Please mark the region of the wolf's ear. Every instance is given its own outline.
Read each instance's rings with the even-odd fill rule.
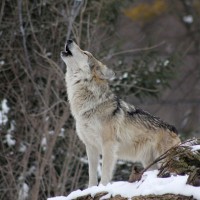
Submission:
[[[105,80],[113,79],[115,77],[115,73],[113,72],[114,71],[108,68],[107,67],[106,65],[101,64],[95,67],[95,72],[96,76],[100,78],[101,79],[107,79]]]

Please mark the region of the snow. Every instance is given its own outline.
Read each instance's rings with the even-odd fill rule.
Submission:
[[[24,152],[25,152],[27,148],[26,147],[23,143],[20,143],[19,152],[23,153]]]
[[[128,73],[126,71],[123,75],[123,78],[126,79],[128,78]]]
[[[44,151],[46,150],[47,145],[47,141],[46,137],[43,137],[41,141],[41,145]]]
[[[4,65],[5,63],[4,59],[3,61],[2,59],[0,62],[0,65]]]
[[[192,147],[192,151],[195,151],[200,150],[200,145],[193,145]]]
[[[183,20],[184,22],[189,24],[193,23],[193,16],[189,15],[185,16],[184,15]]]
[[[10,109],[7,104],[7,99],[3,99],[0,103],[0,126],[3,125],[4,125],[8,122],[8,118],[7,115]],[[13,139],[13,132],[15,129],[15,122],[13,121],[11,121],[10,127],[8,131],[7,132],[7,133],[3,142],[8,144],[9,147],[14,146],[16,143],[15,139]]]
[[[151,171],[145,172],[142,178],[139,182],[130,183],[125,181],[115,182],[106,186],[101,185],[92,187],[84,190],[78,190],[73,192],[69,195],[66,197],[61,196],[59,197],[48,198],[48,200],[69,200],[74,199],[78,197],[90,194],[92,196],[96,196],[94,195],[101,192],[105,192],[109,193],[105,196],[101,198],[103,199],[108,198],[112,196],[120,195],[126,198],[130,198],[134,196],[154,194],[157,195],[161,195],[169,193],[174,194],[181,194],[187,196],[192,196],[193,194],[193,197],[200,200],[200,187],[196,187],[189,185],[186,184],[187,179],[189,175],[179,176],[173,176],[166,178],[157,178],[158,170],[153,170],[155,171]]]
[[[23,183],[23,184],[19,191],[19,198],[17,199],[23,200],[27,199],[29,190],[29,186],[25,183]]]
[[[61,128],[59,135],[60,137],[64,138],[65,136],[65,129],[63,128]]]
[[[51,52],[47,52],[46,55],[47,57],[51,57],[52,53]]]
[[[7,113],[8,113],[10,109],[7,104],[7,100],[5,99],[3,99],[0,103],[0,125],[6,124],[7,120],[8,122]]]
[[[7,143],[8,146],[11,147],[15,145],[16,144],[16,140],[14,139],[13,138],[13,132],[15,129],[15,122],[13,121],[11,121],[11,127],[9,128],[5,137],[4,143]]]
[[[6,138],[4,142],[7,143],[9,147],[14,146],[16,142],[13,138],[12,134],[8,133],[6,136]]]
[[[160,84],[159,83],[162,81],[160,79],[156,79],[156,83]]]
[[[163,64],[164,66],[168,66],[169,62],[169,60],[165,60]]]

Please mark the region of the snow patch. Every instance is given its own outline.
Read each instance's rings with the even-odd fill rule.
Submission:
[[[45,151],[47,147],[47,141],[46,137],[43,137],[41,141],[41,145],[44,152]]]
[[[0,107],[0,125],[2,125],[6,124],[8,120],[7,113],[8,113],[10,109],[7,104],[7,100],[5,99],[4,98],[1,102]]]
[[[126,71],[123,75],[123,78],[126,79],[128,78],[128,73]]]
[[[22,153],[26,151],[27,147],[22,143],[20,143],[19,152],[20,152]]]
[[[151,171],[145,172],[141,180],[137,182],[131,183],[122,181],[118,182],[115,182],[106,186],[101,185],[97,186],[94,186],[84,190],[78,190],[73,192],[69,195],[66,197],[61,196],[61,197],[48,198],[48,200],[71,200],[76,198],[82,196],[88,195],[95,196],[95,194],[102,192],[106,192],[108,193],[105,197],[120,195],[126,198],[130,198],[135,196],[144,195],[154,194],[157,195],[161,195],[169,193],[174,194],[179,194],[187,196],[189,196],[193,195],[194,198],[199,199],[200,199],[200,187],[196,187],[189,185],[186,184],[188,176],[189,175],[179,176],[173,176],[166,178],[157,178],[158,170],[153,170],[155,171]]]
[[[8,144],[9,147],[14,146],[16,142],[13,138],[13,137],[9,132],[6,136],[6,138],[4,142]]]
[[[11,121],[11,126],[9,130],[8,130],[6,135],[5,138],[4,143],[7,143],[8,146],[11,147],[15,145],[16,144],[16,140],[14,139],[13,138],[13,132],[15,129],[15,125],[14,121]]]
[[[47,57],[51,57],[52,55],[52,53],[51,52],[47,52],[46,55]]]
[[[163,64],[164,66],[168,66],[169,62],[169,60],[165,60]]]
[[[0,62],[0,65],[4,65],[5,63],[4,59],[3,61],[2,59]]]
[[[193,16],[189,15],[185,16],[184,15],[183,20],[184,22],[189,24],[193,23]]]
[[[19,198],[17,199],[22,200],[23,200],[27,199],[29,190],[29,186],[25,183],[23,183],[22,186],[19,191]]]
[[[193,145],[192,147],[192,151],[195,151],[200,150],[200,145]]]
[[[59,135],[60,137],[65,138],[65,129],[63,128],[61,128]]]

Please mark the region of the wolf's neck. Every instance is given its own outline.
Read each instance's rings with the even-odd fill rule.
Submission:
[[[74,116],[76,118],[86,112],[93,109],[96,109],[96,107],[112,98],[113,98],[114,94],[110,91],[108,84],[96,84],[95,82],[91,81],[90,83],[85,80],[78,79],[74,81],[73,81],[69,79],[67,82],[68,96],[72,113]]]

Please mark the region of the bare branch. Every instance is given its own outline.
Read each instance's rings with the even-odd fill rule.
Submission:
[[[18,0],[18,15],[19,19],[20,31],[22,35],[23,43],[24,50],[26,61],[26,63],[30,71],[32,71],[31,65],[28,52],[26,42],[26,38],[25,31],[23,25],[22,9],[22,0]]]
[[[110,54],[102,58],[101,60],[108,60],[115,56],[116,56],[129,53],[134,53],[142,51],[146,51],[154,49],[159,47],[167,43],[164,41],[163,41],[158,44],[148,47],[133,49],[126,50],[117,52],[112,54]]]
[[[66,43],[68,39],[70,39],[71,34],[72,30],[72,27],[74,22],[80,11],[80,10],[84,3],[84,0],[74,0],[73,4],[69,18],[68,29],[66,37]]]

